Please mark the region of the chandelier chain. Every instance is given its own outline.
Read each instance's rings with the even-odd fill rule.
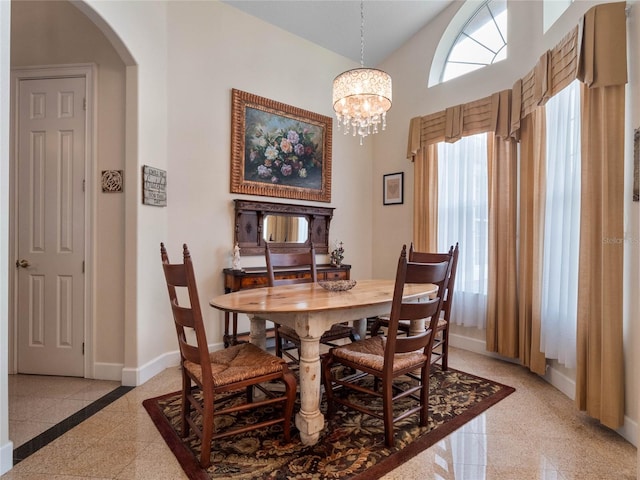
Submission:
[[[364,68],[364,0],[361,0],[360,4],[361,22],[360,37],[361,35],[361,67]]]

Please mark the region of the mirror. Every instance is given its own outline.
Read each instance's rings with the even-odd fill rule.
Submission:
[[[308,223],[306,217],[298,216],[270,215],[265,215],[263,222],[263,238],[266,242],[287,243],[306,243],[308,236]]]
[[[242,255],[264,255],[265,246],[268,242],[271,248],[277,251],[288,253],[300,253],[308,250],[309,246],[313,244],[317,254],[328,254],[329,227],[334,208],[292,204],[284,204],[261,201],[235,199],[235,226],[234,243],[238,244]]]

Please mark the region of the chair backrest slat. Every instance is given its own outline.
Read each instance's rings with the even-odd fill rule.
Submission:
[[[267,277],[269,286],[273,286],[304,283],[312,283],[317,282],[317,271],[315,257],[315,250],[313,244],[310,247],[309,251],[300,253],[278,253],[271,251],[268,242],[265,247],[265,257],[267,268]],[[306,278],[289,278],[275,279],[276,268],[300,268],[301,271],[310,271],[310,276]]]
[[[442,308],[445,315],[445,319],[449,320],[451,308],[453,301],[459,251],[459,246],[456,242],[455,247],[451,244],[449,251],[446,253],[423,252],[415,251],[412,243],[410,246],[408,260],[412,262],[430,263],[443,261],[450,259],[451,261],[445,285],[445,293]]]

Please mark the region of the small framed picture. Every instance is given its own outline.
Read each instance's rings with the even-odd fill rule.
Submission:
[[[383,175],[383,205],[403,204],[404,176],[404,172],[395,173]]]

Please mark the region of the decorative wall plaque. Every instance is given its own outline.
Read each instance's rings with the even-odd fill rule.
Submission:
[[[118,193],[123,192],[123,170],[103,170],[102,173],[101,186],[102,184],[102,192],[107,193]]]
[[[166,171],[156,168],[144,165],[143,168],[143,204],[163,207],[167,205],[166,184]]]

